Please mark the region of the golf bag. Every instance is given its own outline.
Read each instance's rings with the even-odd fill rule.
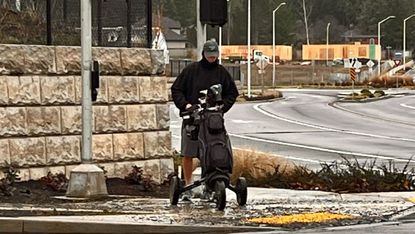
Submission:
[[[231,174],[233,165],[233,158],[231,144],[224,125],[224,121],[223,114],[221,110],[206,110],[202,115],[202,119],[199,128],[198,138],[199,144],[199,149],[198,156],[201,162],[202,170],[202,177],[203,177],[212,172],[219,171],[225,174]]]

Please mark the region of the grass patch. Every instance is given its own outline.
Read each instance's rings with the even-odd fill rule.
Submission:
[[[414,169],[409,169],[409,164],[413,159],[408,160],[407,164],[401,169],[397,168],[393,162],[379,164],[375,160],[360,162],[355,158],[351,159],[342,156],[342,160],[329,163],[321,163],[321,169],[317,170],[312,170],[304,166],[296,165],[285,159],[272,154],[246,149],[234,149],[233,154],[234,158],[233,173],[231,176],[231,182],[235,182],[238,177],[245,177],[249,186],[258,187],[277,188],[303,190],[316,190],[341,193],[389,192],[398,191],[411,191],[415,190],[415,176]],[[181,162],[180,158],[176,155],[175,167],[176,171]],[[197,163],[194,163],[195,168]]]
[[[370,98],[385,96],[385,95],[384,91],[380,90],[377,90],[372,93],[369,89],[364,88],[358,93],[355,92],[348,95],[349,96],[344,97],[345,100],[360,100]]]

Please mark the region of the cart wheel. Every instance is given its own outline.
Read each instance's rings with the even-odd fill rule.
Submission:
[[[244,206],[246,204],[247,200],[247,183],[245,178],[243,177],[239,177],[236,183],[236,187],[235,185],[236,190],[237,202],[240,206]]]
[[[178,203],[179,198],[181,191],[180,187],[181,188],[180,180],[177,176],[173,176],[170,181],[170,195],[169,193],[170,201],[171,205],[177,205]]]
[[[215,192],[216,204],[216,208],[221,211],[224,210],[224,209],[226,205],[226,190],[225,192],[226,187],[224,181],[216,181],[215,186]]]

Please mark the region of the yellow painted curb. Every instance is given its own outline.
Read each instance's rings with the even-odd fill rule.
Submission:
[[[414,203],[415,203],[415,197],[410,197],[412,198],[408,198],[408,201]]]
[[[327,212],[320,212],[318,213],[309,213],[289,215],[269,217],[263,218],[256,218],[248,219],[248,222],[264,224],[280,224],[301,223],[317,223],[324,222],[332,220],[351,219],[352,217],[351,215],[335,214]]]

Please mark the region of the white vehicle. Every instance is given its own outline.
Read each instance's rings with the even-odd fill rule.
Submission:
[[[254,61],[257,62],[261,59],[265,59],[267,62],[268,63],[272,62],[271,61],[270,57],[266,55],[265,56],[261,50],[255,50],[253,51]]]

